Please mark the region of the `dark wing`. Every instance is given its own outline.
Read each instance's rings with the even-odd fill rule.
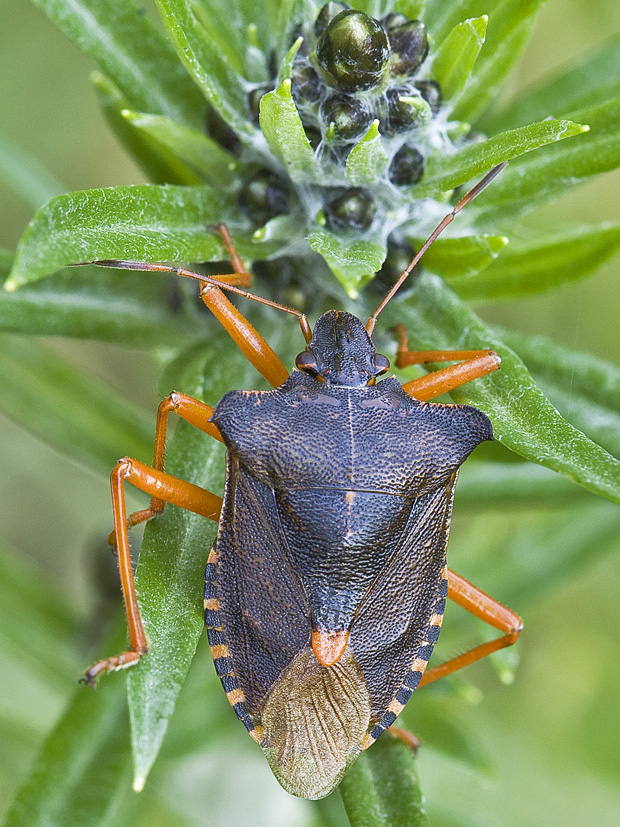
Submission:
[[[228,457],[227,480],[221,521],[215,548],[219,556],[216,585],[222,627],[238,681],[251,716],[258,711],[269,689],[295,656],[308,644],[310,637],[309,609],[304,589],[288,561],[286,539],[281,528],[273,490],[250,475],[233,459]]]
[[[370,691],[373,719],[379,722],[403,685],[413,665],[419,660],[428,661],[439,630],[445,595],[445,553],[448,537],[453,491],[456,478],[456,473],[446,485],[415,500],[402,542],[394,552],[389,563],[375,580],[360,605],[351,631],[350,644]],[[430,629],[431,619],[437,628]]]

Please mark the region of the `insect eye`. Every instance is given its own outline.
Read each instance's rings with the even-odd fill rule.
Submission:
[[[377,371],[375,375],[382,375],[387,372],[390,366],[390,363],[386,356],[382,354],[376,354],[374,361],[376,371]]]
[[[296,367],[301,371],[312,374],[318,372],[318,366],[314,355],[308,351],[302,351],[296,358]]]

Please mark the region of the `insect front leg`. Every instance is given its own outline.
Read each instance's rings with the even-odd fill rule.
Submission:
[[[448,569],[448,597],[474,615],[485,622],[503,632],[502,636],[475,647],[468,651],[426,671],[420,681],[420,686],[427,684],[454,672],[502,648],[512,645],[517,639],[523,627],[522,619],[509,609],[476,587],[464,578]]]
[[[416,399],[423,401],[430,400],[498,369],[502,360],[493,350],[432,351],[409,351],[406,331],[403,325],[396,325],[396,331],[399,341],[395,364],[399,369],[414,364],[422,364],[431,362],[454,361],[459,363],[403,384],[403,390]]]
[[[170,413],[175,412],[183,419],[193,426],[221,442],[222,438],[216,426],[209,421],[214,409],[188,395],[177,392],[173,392],[160,403],[157,414],[153,461],[152,468],[159,471],[164,471],[164,463],[166,440],[168,417]],[[164,500],[153,495],[149,508],[131,514],[127,519],[127,526],[130,528],[154,516],[162,511],[164,507]],[[115,545],[115,533],[113,530],[108,539],[109,545]]]

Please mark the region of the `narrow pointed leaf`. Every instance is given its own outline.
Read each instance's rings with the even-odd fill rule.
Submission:
[[[403,14],[411,20],[423,18],[423,14],[425,7],[425,0],[395,0],[393,7],[394,12]]]
[[[488,377],[468,383],[451,394],[457,402],[468,402],[485,411],[493,423],[495,438],[518,454],[562,473],[590,490],[616,502],[620,502],[620,462],[563,419],[538,389],[520,359],[488,328],[435,276],[424,275],[417,283],[410,300],[387,308],[385,313],[388,318],[405,324],[414,338],[413,347],[469,349],[492,348],[502,357],[502,368]]]
[[[98,98],[99,104],[108,124],[120,142],[135,160],[150,181],[157,184],[199,184],[202,180],[167,147],[147,134],[136,129],[133,124],[122,115],[129,106],[128,101],[108,78],[96,71],[90,76]]]
[[[23,203],[34,211],[51,198],[65,191],[63,184],[42,165],[34,156],[25,153],[23,149],[14,144],[4,136],[0,136],[0,179]]]
[[[55,825],[79,824],[83,827],[99,827],[103,824],[125,823],[115,822],[130,783],[130,751],[123,679],[113,678],[104,683],[96,692],[84,687],[77,689],[74,699],[46,741],[27,780],[18,793],[3,823],[5,827],[48,827]],[[123,645],[124,634],[107,641],[113,649]]]
[[[508,243],[508,238],[504,236],[478,235],[449,238],[438,238],[424,255],[424,268],[448,280],[457,279],[465,281],[472,276],[479,273],[489,266],[502,252]],[[419,249],[425,240],[419,237],[409,238],[415,250]]]
[[[43,336],[56,336],[95,339],[142,347],[162,345],[179,345],[188,338],[202,336],[205,320],[195,318],[184,311],[174,310],[171,304],[171,293],[175,288],[173,275],[153,273],[147,274],[88,266],[83,268],[65,269],[34,285],[27,285],[12,293],[0,291],[0,331]],[[10,262],[3,274],[8,274]]]
[[[593,496],[585,488],[575,485],[569,480],[545,467],[523,462],[492,462],[472,460],[465,464],[459,474],[459,483],[456,490],[455,502],[463,505],[470,509],[489,510],[500,508],[511,508],[521,505],[526,507],[539,504],[543,501],[547,504],[578,500]]]
[[[102,382],[69,363],[38,342],[21,337],[5,336],[0,338],[0,380],[3,390],[0,400],[0,411],[52,447],[103,474],[107,474],[123,451],[144,461],[150,461],[154,433],[152,419]]]
[[[260,126],[267,142],[275,156],[286,166],[289,175],[293,181],[319,181],[321,177],[320,169],[313,150],[309,142],[291,94],[291,81],[287,78],[278,89],[263,96],[260,103]]]
[[[545,237],[539,237],[528,243],[512,242],[508,248],[486,271],[475,274],[455,274],[449,281],[450,285],[463,299],[481,302],[498,301],[544,292],[580,280],[595,272],[597,268],[620,250],[620,224],[586,227]]]
[[[620,457],[620,369],[600,358],[564,347],[543,336],[501,331],[502,338],[517,351],[551,400],[570,421],[615,456]]]
[[[383,147],[379,130],[379,120],[375,120],[364,136],[348,155],[346,163],[346,172],[347,178],[352,185],[356,186],[375,182],[385,174],[390,160]]]
[[[183,685],[204,625],[202,602],[204,567],[217,530],[217,523],[169,505],[162,515],[147,525],[136,575],[136,585],[150,647],[149,652],[128,674],[128,692],[134,756],[134,783],[137,789],[142,787],[160,748],[179,693]],[[256,381],[255,372],[234,345],[220,334],[216,343],[195,353],[185,364],[183,375],[169,378],[176,388],[213,404],[231,387],[231,375],[237,388]],[[166,472],[221,494],[224,468],[224,447],[217,441],[184,423],[180,423],[166,454]]]
[[[356,298],[361,288],[372,279],[374,275],[381,267],[386,256],[386,247],[378,242],[370,241],[357,241],[349,244],[327,231],[313,232],[308,238],[308,242],[311,248],[322,256],[345,289],[350,298]]]
[[[344,778],[339,787],[351,827],[429,827],[416,768],[416,758],[411,748],[388,735],[381,738],[368,750],[362,753]]]
[[[469,78],[485,39],[488,17],[484,14],[482,17],[469,19],[458,24],[441,44],[437,52],[431,68],[431,76],[439,83],[444,101],[450,100],[464,88]]]
[[[200,125],[204,110],[200,95],[183,70],[168,40],[133,0],[75,0],[34,0],[35,4],[82,50],[95,60],[102,72],[109,77],[127,98],[132,107],[138,110],[167,115],[187,125]]]
[[[496,99],[505,85],[506,79],[520,57],[528,41],[534,22],[533,16],[528,16],[514,29],[498,38],[493,37],[493,31],[487,33],[485,46],[474,68],[470,81],[456,102],[452,112],[454,118],[472,123],[476,123],[480,115],[484,113]],[[496,21],[498,15],[494,14],[491,21]]]
[[[233,70],[210,41],[204,29],[196,17],[189,2],[185,0],[158,0],[158,5],[164,23],[181,59],[192,77],[207,99],[220,115],[234,130],[241,139],[252,140],[255,134],[255,129],[247,120],[246,115],[247,105],[245,93],[240,78]],[[142,111],[152,111],[145,107],[133,107]]]
[[[224,250],[218,235],[207,229],[213,224],[227,219],[229,205],[222,195],[206,186],[190,187],[140,185],[69,193],[55,198],[35,214],[19,243],[14,268],[4,288],[10,290],[40,278],[68,264],[106,259],[145,261],[206,261],[224,258]]]
[[[504,130],[525,122],[541,120],[547,117],[565,116],[572,112],[620,97],[620,35],[615,35],[592,52],[579,58],[562,71],[534,89],[529,90],[501,112],[484,121],[492,131]]]
[[[290,80],[291,76],[293,63],[298,52],[303,42],[303,37],[298,37],[287,52],[280,64],[278,75],[278,83],[281,85],[286,79]]]
[[[216,142],[203,133],[187,128],[164,116],[151,115],[125,110],[122,113],[123,118],[137,130],[143,133],[174,154],[196,173],[201,180],[215,188],[231,186],[239,175],[238,162]]]
[[[611,101],[581,110],[578,114],[580,121],[589,125],[590,129],[587,134],[579,135],[566,142],[542,148],[510,165],[491,187],[481,194],[476,203],[481,219],[497,215],[498,208],[510,211],[525,211],[534,207],[544,199],[564,189],[572,188],[581,180],[595,174],[613,169],[620,165],[620,97]]]
[[[427,163],[427,167],[422,183],[415,188],[414,193],[419,197],[445,192],[482,175],[501,162],[515,158],[547,144],[587,132],[588,127],[571,121],[549,120],[515,129],[495,136],[479,143],[469,145],[447,158],[430,158]]]

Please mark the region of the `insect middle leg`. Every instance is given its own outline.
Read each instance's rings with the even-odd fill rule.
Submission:
[[[430,362],[455,361],[459,363],[403,384],[403,390],[416,399],[423,401],[428,401],[473,380],[481,377],[500,368],[501,359],[493,350],[431,351],[408,351],[406,330],[403,325],[397,325],[396,330],[399,340],[395,364],[399,369],[414,364],[421,364]]]
[[[476,587],[464,578],[448,569],[448,597],[471,613],[485,622],[503,632],[502,636],[481,644],[462,654],[426,671],[420,681],[420,686],[430,683],[470,664],[500,649],[513,644],[517,639],[523,627],[522,619],[509,609]]]

